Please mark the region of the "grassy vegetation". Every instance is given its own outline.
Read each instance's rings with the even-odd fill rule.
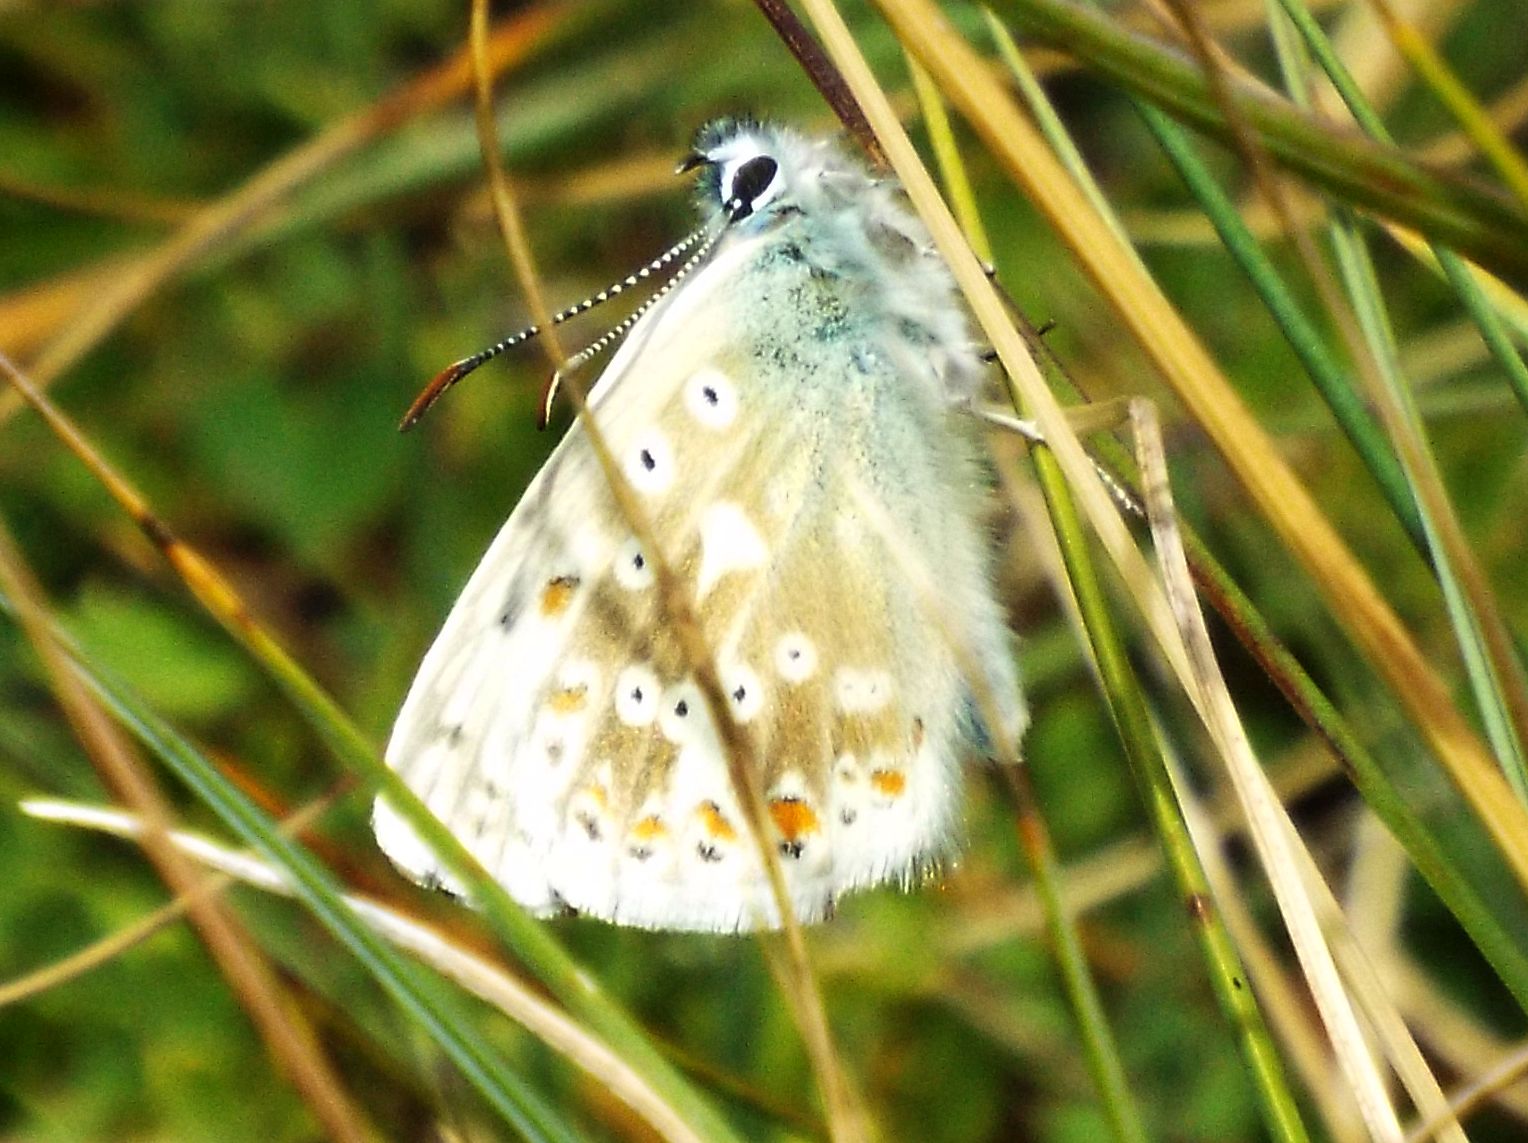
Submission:
[[[1004,579],[1033,715],[1022,782],[971,767],[962,860],[936,885],[858,897],[805,938],[810,980],[794,975],[784,942],[638,933],[575,919],[533,924],[500,902],[481,915],[403,884],[375,849],[366,820],[378,751],[420,657],[476,559],[568,422],[534,428],[545,359],[532,346],[483,369],[404,436],[397,417],[436,370],[531,319],[496,221],[473,113],[467,6],[423,0],[285,6],[164,0],[154,4],[10,4],[0,15],[0,346],[20,371],[0,403],[0,1139],[851,1138],[989,1140],[1396,1138],[1502,1065],[1528,1030],[1528,697],[1520,650],[1528,622],[1528,375],[1517,356],[1528,337],[1528,186],[1510,142],[1527,113],[1528,43],[1512,0],[1433,6],[1420,28],[1387,31],[1359,6],[1200,5],[1189,23],[1039,0],[946,8],[947,27],[914,0],[845,6],[851,40],[825,39],[911,189],[922,179],[889,130],[900,118],[1001,287],[1044,334],[1045,391],[971,264],[973,306],[1054,450],[1002,440]],[[671,172],[696,126],[747,111],[830,133],[839,123],[762,14],[751,5],[599,3],[520,6],[489,29],[501,153],[550,304],[575,302],[645,263],[693,225],[688,186]],[[1191,636],[1150,618],[1161,580],[1119,544],[1154,545],[1137,520],[1122,528],[1046,393],[1065,404],[1144,396],[1158,410],[1172,488],[1231,709]],[[154,808],[169,821],[260,853],[298,883],[298,900],[242,886],[158,913],[204,872],[168,851],[25,816],[17,805],[35,796]],[[421,968],[339,904],[342,889],[384,899],[445,937]],[[1472,1140],[1522,1137],[1528,1084],[1518,1082],[1462,1118]],[[1365,100],[1351,117],[1320,73],[1324,30]],[[1083,443],[1122,480],[1135,480],[1128,435],[1088,432]],[[808,1051],[796,1017],[821,993],[832,1040]],[[881,114],[845,43],[858,44],[889,102]],[[299,847],[276,824],[313,800]],[[574,348],[617,319],[595,316],[565,340]],[[799,6],[831,34],[826,2]]]

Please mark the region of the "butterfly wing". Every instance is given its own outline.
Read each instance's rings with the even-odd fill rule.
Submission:
[[[982,735],[959,662],[978,662],[1010,734],[1024,721],[1006,629],[991,590],[980,523],[983,482],[963,417],[950,408],[927,360],[846,306],[843,280],[737,242],[636,327],[591,397],[596,420],[641,504],[663,558],[684,584],[718,665],[732,716],[749,736],[796,915],[820,920],[844,890],[916,876],[948,847],[957,813],[959,759]],[[541,912],[568,906],[621,924],[729,932],[779,923],[760,860],[743,824],[716,732],[677,640],[661,616],[650,562],[619,512],[581,427],[574,427],[539,474],[481,562],[420,670],[386,751],[389,762],[518,901]],[[383,800],[374,817],[381,846],[416,879],[443,881],[437,860]]]

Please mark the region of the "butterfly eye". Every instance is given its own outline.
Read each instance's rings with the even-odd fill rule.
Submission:
[[[725,184],[727,191],[724,197],[732,221],[742,221],[767,204],[778,190],[778,163],[768,155],[758,155],[744,161],[731,171]]]

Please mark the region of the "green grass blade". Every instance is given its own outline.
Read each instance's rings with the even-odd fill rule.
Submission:
[[[1442,481],[1409,385],[1401,370],[1397,347],[1379,280],[1356,220],[1346,208],[1333,210],[1328,228],[1345,290],[1354,310],[1382,393],[1375,395],[1383,412],[1388,405],[1392,433],[1401,449],[1401,464],[1416,495],[1432,564],[1487,737],[1503,771],[1520,801],[1528,802],[1528,764],[1523,737],[1522,669],[1508,640],[1501,636],[1493,649],[1487,624],[1504,635],[1505,627],[1496,612],[1494,601],[1477,570],[1442,491]],[[1280,36],[1275,40],[1286,83],[1298,104],[1309,103],[1308,58],[1289,37]],[[1366,130],[1383,132],[1383,126],[1366,106],[1362,120]],[[1466,271],[1455,260],[1455,269],[1468,283],[1468,292],[1480,300]],[[1324,50],[1322,55],[1335,67],[1337,60]],[[1302,43],[1309,49],[1313,41],[1308,34]],[[1514,701],[1520,714],[1514,719]]]
[[[1524,410],[1528,413],[1528,367],[1507,334],[1503,320],[1489,302],[1470,269],[1454,251],[1434,243],[1432,248],[1440,266],[1507,379]],[[1378,142],[1388,145],[1393,141],[1388,130],[1332,47],[1324,32],[1305,7],[1296,0],[1278,0],[1285,16],[1299,34],[1305,46],[1339,94],[1363,131]],[[1282,43],[1275,25],[1275,43]]]
[[[1419,230],[1509,277],[1528,272],[1528,213],[1512,200],[1475,182],[1421,166],[1396,149],[1341,135],[1288,103],[1243,91],[1237,99],[1244,119],[1256,131],[1262,146],[1280,163],[1338,197]],[[1060,0],[1013,0],[1001,9],[1016,26],[1174,116],[1224,141],[1229,138],[1222,113],[1199,70],[1176,53],[1128,33],[1107,18]]]
[[[503,1119],[528,1139],[574,1142],[580,1137],[573,1127],[500,1059],[490,1052],[459,1001],[435,980],[394,951],[350,910],[333,875],[304,847],[281,833],[278,824],[191,744],[132,695],[128,687],[92,665],[62,632],[56,632],[62,646],[67,647],[83,682],[141,743],[185,782],[234,834],[285,872],[303,903],[408,1015],[418,1023]]]

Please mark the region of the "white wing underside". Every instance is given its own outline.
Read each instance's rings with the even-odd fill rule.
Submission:
[[[814,351],[815,369],[804,373],[787,340],[750,319],[772,291],[791,291],[790,305],[835,309],[834,285],[787,264],[763,273],[744,245],[734,244],[637,326],[592,393],[593,415],[640,502],[663,557],[689,591],[737,720],[751,742],[795,913],[804,922],[823,918],[843,891],[920,876],[948,849],[958,817],[959,764],[976,734],[960,662],[978,663],[1010,735],[1024,722],[1006,629],[990,589],[980,518],[981,481],[963,425],[933,380],[861,335]],[[710,716],[658,605],[650,561],[620,513],[581,427],[574,426],[538,475],[482,560],[425,659],[399,716],[386,755],[389,763],[520,903],[543,914],[570,908],[626,925],[734,932],[779,924],[757,851],[745,828]],[[382,849],[414,878],[460,891],[411,828],[381,799],[373,820]]]

